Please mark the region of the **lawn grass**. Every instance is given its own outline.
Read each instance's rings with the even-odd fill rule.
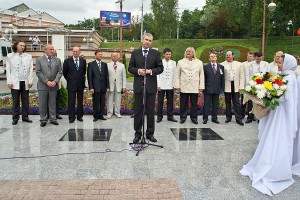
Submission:
[[[184,39],[174,40],[176,39],[170,40],[154,40],[152,46],[162,52],[164,48],[168,47],[172,49],[172,56],[175,61],[177,61],[183,58],[184,52],[187,47],[193,47],[196,49],[203,46],[209,46],[214,47],[214,45],[218,46],[221,44],[228,46],[232,45],[233,46],[244,46],[250,49],[254,49],[261,50],[261,38],[255,39],[207,39],[209,40],[201,39]],[[273,38],[267,38],[266,42],[265,53],[265,60],[269,62],[273,60],[274,53],[280,50],[286,53],[300,55],[300,37],[295,36],[294,40],[294,44],[292,47],[292,37],[288,37],[280,38],[279,37]],[[123,42],[123,49],[128,49],[131,47],[138,48],[141,46],[141,42]],[[112,48],[114,49],[119,48],[119,43],[115,42],[108,42],[104,43],[101,43],[101,48]]]

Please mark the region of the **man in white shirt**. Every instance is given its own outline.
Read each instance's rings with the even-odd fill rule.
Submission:
[[[245,124],[242,122],[241,111],[241,107],[239,97],[240,99],[240,93],[244,88],[244,82],[245,84],[244,75],[244,70],[242,65],[243,64],[237,61],[234,61],[234,53],[231,51],[227,51],[226,54],[226,59],[227,60],[222,63],[220,63],[224,66],[225,76],[225,94],[226,114],[226,118],[225,123],[229,123],[231,121],[232,117],[231,100],[233,103],[233,107],[237,124],[238,124],[242,126]]]
[[[254,61],[250,62],[248,66],[248,70],[246,70],[246,82],[248,83],[251,79],[254,76],[258,73],[263,73],[270,72],[269,65],[269,63],[265,61],[262,61],[262,56],[263,56],[261,52],[255,52],[254,55]],[[254,122],[254,114],[251,113],[253,105],[252,104],[252,100],[248,101],[248,110],[249,114],[245,123],[251,123],[253,120]]]
[[[121,99],[122,95],[121,92],[126,92],[126,70],[124,64],[123,64],[119,62],[118,63],[119,57],[117,52],[113,52],[111,55],[111,60],[113,61],[107,64],[108,68],[109,82],[109,86],[110,88],[108,94],[108,102],[107,117],[109,120],[112,116],[113,114],[113,110],[114,108],[115,115],[119,118],[121,118],[120,110],[121,104]]]
[[[254,53],[251,51],[250,50],[247,54],[247,61],[246,61],[242,63],[244,68],[245,80],[245,87],[249,81],[252,77],[248,77],[249,75],[250,74],[246,72],[249,70],[249,65],[254,59]],[[248,118],[252,118],[251,114],[251,112],[249,116],[249,111],[251,111],[253,106],[252,103],[252,101],[248,101],[247,103],[243,104],[243,94],[241,94],[241,103],[242,101],[241,112],[242,118],[243,120],[246,114],[248,115]],[[247,108],[247,114],[246,111],[246,106]]]
[[[176,68],[176,62],[172,60],[171,61],[171,56],[172,52],[170,48],[165,48],[163,52],[164,54],[164,59],[162,60],[164,68],[164,72],[158,75],[157,76],[158,97],[157,119],[157,123],[161,122],[163,117],[163,107],[164,97],[166,94],[167,102],[167,120],[169,121],[178,122],[173,116],[173,104],[174,90],[173,90],[175,78]]]

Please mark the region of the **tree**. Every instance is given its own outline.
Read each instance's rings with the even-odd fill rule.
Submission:
[[[213,21],[215,17],[218,13],[219,7],[215,5],[208,5],[204,8],[203,13],[203,14],[199,21],[200,25],[203,25],[201,26],[205,27],[205,37],[207,40],[208,36],[208,28],[209,26]]]
[[[154,17],[154,23],[156,27],[160,27],[156,30],[157,34],[157,38],[162,39],[170,39],[175,37],[176,35],[178,23],[177,18],[178,20],[178,10],[177,12],[178,6],[178,0],[152,0],[151,3],[151,9],[153,13]]]

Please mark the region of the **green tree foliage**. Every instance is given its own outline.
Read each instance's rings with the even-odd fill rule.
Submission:
[[[157,38],[162,39],[168,39],[175,38],[177,30],[177,25],[178,25],[177,21],[178,17],[178,10],[177,12],[178,6],[178,0],[152,0],[151,3],[151,9],[153,13],[154,17],[154,23],[156,27],[160,27],[156,30]]]
[[[65,85],[61,84],[61,87],[58,92],[60,92],[60,96],[59,107],[60,109],[67,108],[68,102],[68,98],[67,89],[63,86]]]
[[[189,39],[204,38],[203,30],[204,30],[202,25],[200,23],[200,18],[202,17],[203,13],[203,11],[201,11],[196,8],[194,11],[184,10],[181,16],[179,30],[179,38],[184,39]]]

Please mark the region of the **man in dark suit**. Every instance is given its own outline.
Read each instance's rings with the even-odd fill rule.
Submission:
[[[94,120],[92,121],[96,122],[98,119],[105,120],[107,119],[102,115],[104,114],[105,102],[105,95],[109,90],[109,80],[107,63],[101,61],[102,57],[102,53],[99,49],[95,51],[95,56],[96,60],[88,64],[88,82],[90,91],[93,96],[93,112]]]
[[[63,74],[66,80],[67,80],[68,100],[69,123],[73,123],[76,119],[75,114],[75,109],[76,95],[77,97],[77,120],[82,122],[83,120],[83,93],[85,86],[86,63],[85,59],[79,57],[80,53],[80,48],[76,46],[74,47],[73,48],[73,56],[66,59],[65,60],[63,66]]]
[[[220,123],[217,118],[217,114],[218,106],[219,96],[222,91],[224,91],[225,85],[224,70],[224,66],[219,64],[217,64],[217,57],[215,53],[210,53],[209,57],[210,63],[204,66],[205,89],[204,94],[204,103],[203,120],[203,124],[207,124],[208,118],[208,114],[210,106],[212,105],[212,122],[219,124]]]
[[[153,142],[157,142],[153,135],[154,135],[154,118],[155,100],[157,89],[157,75],[163,72],[163,66],[159,51],[150,48],[153,38],[153,36],[149,33],[145,33],[142,39],[142,47],[132,52],[128,70],[134,75],[134,101],[135,99],[134,108],[134,121],[135,137],[132,143],[138,143],[141,138],[142,134],[141,130],[142,128],[143,100],[143,96],[144,76],[146,76],[146,84],[145,82],[146,96],[145,102],[147,117],[147,123],[146,138]],[[144,68],[146,63],[146,69]]]

